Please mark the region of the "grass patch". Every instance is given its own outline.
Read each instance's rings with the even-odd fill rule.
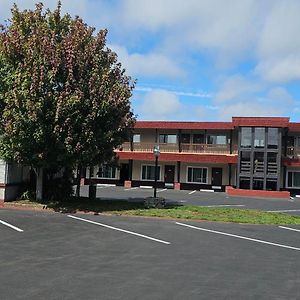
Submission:
[[[102,199],[90,200],[87,198],[78,198],[67,201],[59,202],[52,202],[42,203],[26,200],[9,202],[11,203],[7,205],[21,205],[37,207],[44,207],[44,206],[55,211],[69,213],[75,213],[79,211],[96,213],[108,213],[118,215],[156,217],[181,219],[200,220],[226,222],[256,224],[272,224],[277,225],[300,224],[300,217],[281,213],[272,213],[263,211],[231,208],[223,208],[192,206],[179,206],[167,207],[163,209],[154,209],[156,208],[145,209],[143,203],[134,203],[125,201],[111,200],[100,200]]]

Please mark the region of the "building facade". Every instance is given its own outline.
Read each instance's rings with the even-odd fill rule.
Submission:
[[[95,166],[82,174],[82,184],[88,184],[89,182],[96,183],[123,185],[127,187],[153,186],[155,175],[155,157],[153,153],[154,146],[159,146],[160,152],[158,160],[158,179],[157,186],[163,188],[223,191],[233,195],[283,197],[288,197],[292,194],[300,193],[300,123],[290,122],[289,118],[283,117],[233,117],[231,122],[180,122],[158,121],[137,121],[131,138],[115,151],[119,162],[114,166],[107,164]],[[5,200],[13,200],[19,194],[23,183],[30,182],[30,167],[0,161],[0,205]]]
[[[283,117],[233,117],[231,122],[176,122],[154,121],[137,121],[131,139],[116,150],[119,161],[119,167],[113,167],[106,165],[96,166],[89,180],[95,183],[105,183],[132,186],[153,186],[155,173],[155,157],[153,153],[154,146],[159,146],[160,151],[158,167],[158,186],[179,189],[183,189],[225,191],[227,187],[231,187],[235,190],[249,191],[251,196],[251,191],[269,191],[271,196],[287,196],[287,193],[277,194],[273,192],[288,191],[295,193],[300,192],[300,123],[290,122],[289,118]]]

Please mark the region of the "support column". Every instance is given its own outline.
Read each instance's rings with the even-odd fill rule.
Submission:
[[[233,146],[232,148],[233,143],[232,140],[233,133],[232,132],[232,128],[230,131],[230,154],[232,154],[233,150],[232,152],[233,148],[232,150]]]
[[[230,162],[228,165],[229,169],[228,170],[229,175],[227,176],[229,176],[228,181],[228,185],[231,186],[231,182],[232,172],[232,165]]]
[[[236,171],[236,186],[239,190],[240,186],[240,171],[241,155],[240,147],[241,143],[241,129],[239,126],[238,131],[238,159]]]
[[[180,190],[180,175],[181,171],[180,173],[181,167],[181,162],[179,161],[177,161],[177,182],[174,183],[174,189],[176,190]]]
[[[279,129],[278,134],[278,145],[277,162],[277,191],[281,190],[280,189],[281,170],[281,158],[282,136],[282,129]]]
[[[180,128],[178,131],[178,148],[179,152],[182,152],[182,131]]]
[[[268,138],[268,128],[265,128],[265,136],[264,153],[264,173],[263,186],[263,190],[266,190],[267,172],[268,164],[267,154]]]

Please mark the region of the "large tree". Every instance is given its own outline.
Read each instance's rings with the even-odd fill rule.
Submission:
[[[12,16],[7,25],[1,27],[0,38],[0,103],[1,131],[0,154],[4,159],[32,166],[37,174],[37,198],[41,200],[43,169],[59,169],[63,167],[88,166],[109,159],[113,156],[113,149],[123,142],[135,120],[130,107],[130,100],[134,83],[117,60],[117,55],[106,47],[107,30],[101,30],[97,33],[78,17],[72,18],[69,14],[61,15],[61,1],[53,12],[49,10],[44,11],[42,2],[37,4],[35,10],[20,11],[15,4],[12,9]]]

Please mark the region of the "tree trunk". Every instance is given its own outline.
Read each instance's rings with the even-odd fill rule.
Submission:
[[[36,173],[36,200],[42,200],[43,196],[43,168],[37,168],[35,169]]]
[[[82,167],[79,165],[77,168],[77,176],[76,181],[77,185],[76,186],[76,195],[74,196],[79,197],[80,197],[80,183],[81,179]]]

